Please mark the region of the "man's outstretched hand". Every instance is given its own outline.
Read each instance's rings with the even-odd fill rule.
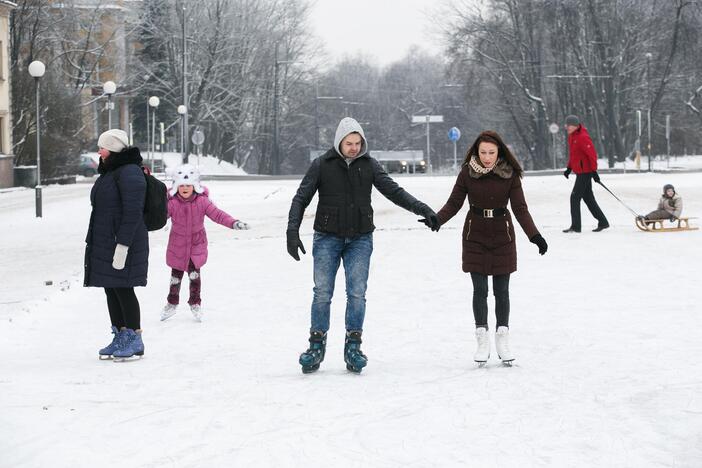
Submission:
[[[438,218],[437,214],[433,210],[430,209],[424,213],[425,217],[418,220],[418,222],[424,223],[428,227],[435,232],[439,231],[441,225]]]

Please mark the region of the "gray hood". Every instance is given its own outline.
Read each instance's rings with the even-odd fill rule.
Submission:
[[[350,117],[345,117],[340,122],[335,133],[334,144],[334,148],[339,155],[343,157],[343,155],[340,150],[340,144],[345,137],[350,134],[355,132],[360,134],[362,138],[362,147],[358,157],[360,157],[367,153],[368,147],[364,132],[360,124],[354,119]]]

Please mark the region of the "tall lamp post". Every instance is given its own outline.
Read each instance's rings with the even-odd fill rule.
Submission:
[[[650,61],[652,57],[652,53],[649,52],[645,54],[646,58],[647,89],[648,99],[647,125],[648,129],[648,143],[647,147],[648,157],[648,172],[652,171],[651,170],[652,146],[651,148],[651,109],[652,105],[650,83],[651,85],[650,74]]]
[[[37,165],[36,174],[35,199],[36,211],[36,217],[42,217],[42,191],[41,182],[40,159],[40,136],[41,132],[40,119],[40,80],[45,73],[45,65],[40,61],[33,61],[28,68],[29,74],[35,79],[36,105],[36,167]]]
[[[182,2],[182,13],[183,17],[182,24],[182,85],[183,105],[178,107],[178,112],[181,116],[182,120],[182,141],[183,163],[188,163],[189,145],[188,136],[189,132],[188,117],[188,110],[187,106],[189,102],[187,72],[187,47],[186,24],[186,9],[185,2]],[[181,106],[183,111],[181,113]]]
[[[187,114],[187,107],[184,105],[180,105],[177,107],[177,111],[180,116],[181,124],[181,141],[182,163],[187,164],[188,162],[186,152],[186,139],[185,135],[187,134],[187,129],[185,129],[185,117]]]
[[[148,100],[149,106],[154,108],[151,114],[152,116],[152,123],[150,135],[150,140],[151,162],[150,160],[151,171],[153,174],[154,168],[155,151],[156,131],[156,114],[157,108],[160,103],[160,99],[156,96],[151,96]],[[147,122],[147,130],[148,128],[148,120]]]
[[[278,151],[278,140],[279,136],[278,121],[278,72],[279,68],[278,53],[279,46],[277,41],[275,44],[274,69],[274,89],[273,128],[273,142],[271,166],[271,174],[276,176],[279,156]]]
[[[107,104],[108,116],[108,130],[112,128],[112,122],[111,113],[113,105],[112,102],[112,96],[116,91],[116,84],[112,81],[108,81],[103,84],[103,91],[105,95],[107,95],[108,100]]]
[[[433,166],[432,166],[430,150],[431,150],[430,141],[430,123],[443,123],[443,115],[413,115],[411,123],[426,123],[426,142],[427,146],[426,161],[428,168],[430,174],[433,174]]]

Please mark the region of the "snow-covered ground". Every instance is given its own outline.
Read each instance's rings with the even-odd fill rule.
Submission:
[[[299,181],[221,181],[208,183],[216,204],[252,225],[250,232],[232,231],[209,222],[210,260],[202,270],[204,323],[195,323],[186,307],[164,324],[157,319],[167,293],[169,272],[164,262],[167,231],[152,233],[149,286],[136,290],[141,302],[146,356],[142,361],[123,363],[97,360],[97,350],[109,341],[109,320],[102,290],[82,288],[83,243],[89,215],[88,184],[45,188],[43,219],[34,218],[33,190],[0,193],[1,240],[0,256],[0,467],[216,467],[220,466],[485,467],[702,467],[702,346],[700,269],[702,232],[644,233],[634,227],[633,216],[599,186],[594,191],[613,228],[600,233],[589,232],[596,225],[583,206],[584,233],[567,235],[560,231],[569,225],[568,197],[573,183],[559,176],[524,178],[525,192],[534,218],[550,247],[543,258],[520,231],[518,238],[519,270],[511,279],[511,335],[517,364],[507,369],[494,360],[481,370],[472,363],[474,345],[470,279],[460,269],[460,231],[466,208],[436,234],[374,192],[376,226],[363,348],[371,360],[361,376],[348,374],[343,363],[343,273],[339,274],[326,359],[318,374],[302,375],[296,360],[306,345],[312,287],[311,254],[296,263],[286,255],[284,235],[288,206]],[[663,183],[673,183],[684,199],[684,215],[702,215],[702,174],[641,174],[602,175],[607,186],[638,212],[655,209]],[[397,178],[412,193],[438,209],[451,192],[453,177]],[[310,253],[313,205],[302,228],[302,239]]]

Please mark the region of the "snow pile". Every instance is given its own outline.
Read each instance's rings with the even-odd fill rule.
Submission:
[[[201,175],[246,175],[247,173],[236,165],[226,161],[224,161],[212,156],[200,156],[189,154],[189,163],[195,166],[199,166]],[[154,158],[158,165],[162,159],[167,168],[175,168],[181,164],[181,153],[167,152],[164,153],[156,152]],[[149,155],[146,151],[142,151],[142,156],[144,160],[144,165],[150,165]],[[99,159],[98,153],[83,153],[92,158],[97,162]]]
[[[245,171],[234,164],[224,161],[212,156],[200,156],[189,154],[189,164],[198,167],[201,175],[246,175]],[[181,153],[165,152],[167,153],[156,153],[156,158],[162,157],[165,164],[166,168],[174,168],[182,164],[182,157]]]
[[[656,171],[677,170],[698,170],[702,169],[702,155],[671,156],[668,158],[664,155],[654,157],[651,162],[651,168]],[[625,169],[628,171],[644,171],[648,170],[648,157],[642,156],[638,170],[633,160],[629,159],[623,162],[616,162],[614,168],[617,169]],[[605,159],[598,159],[598,167],[603,168],[608,168],[608,161]]]

